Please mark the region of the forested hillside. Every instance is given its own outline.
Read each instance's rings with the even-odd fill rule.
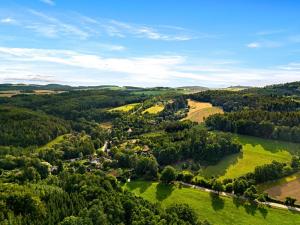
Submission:
[[[21,146],[25,147],[33,145],[39,146],[47,143],[56,137],[62,134],[69,132],[71,127],[69,122],[62,119],[39,112],[34,111],[26,109],[7,106],[0,106],[0,145],[6,145]]]

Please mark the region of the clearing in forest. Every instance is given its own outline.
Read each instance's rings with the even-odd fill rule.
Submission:
[[[133,109],[138,105],[141,103],[131,103],[133,104],[129,104],[117,107],[109,110],[110,111],[118,111],[127,112]]]
[[[188,98],[189,111],[187,117],[186,117],[182,120],[191,120],[191,121],[200,123],[204,121],[205,119],[211,115],[219,113],[223,114],[224,113],[222,109],[223,108],[211,106],[213,105],[212,104],[207,102],[200,102],[189,99]]]
[[[142,112],[143,114],[146,113],[153,114],[157,114],[164,110],[164,105],[162,104],[157,104],[153,106],[148,108]]]
[[[66,134],[58,136],[56,138],[49,142],[45,145],[39,148],[39,150],[42,150],[46,148],[50,148],[54,146],[54,145],[59,143],[63,141],[66,135]]]
[[[201,221],[205,219],[212,224],[225,225],[231,224],[238,225],[250,225],[257,224],[272,225],[279,224],[284,225],[295,224],[295,221],[299,220],[300,214],[286,210],[270,208],[260,207],[257,205],[242,202],[242,201],[235,198],[219,196],[214,195],[210,193],[186,187],[178,188],[174,186],[153,182],[155,183],[144,181],[129,182],[123,187],[136,195],[141,197],[154,203],[160,203],[162,207],[166,207],[172,204],[180,203],[187,204],[194,209]]]
[[[274,160],[280,162],[289,162],[293,154],[300,152],[300,144],[293,143],[259,138],[248,136],[240,135],[236,135],[239,142],[243,145],[241,153],[230,155],[225,157],[219,162],[216,165],[212,165],[202,169],[201,176],[207,177],[216,176],[220,177],[220,179],[231,178],[235,178],[250,172],[254,171],[254,167],[270,163]]]

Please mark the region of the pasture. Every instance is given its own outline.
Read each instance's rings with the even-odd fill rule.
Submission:
[[[143,114],[147,113],[152,114],[157,114],[164,110],[164,105],[162,104],[157,104],[153,106],[148,108],[141,113]]]
[[[191,121],[200,123],[204,121],[205,119],[211,115],[219,113],[224,113],[222,109],[219,107],[215,107],[210,103],[204,102],[200,102],[188,99],[189,110],[188,115],[182,120],[191,120]]]
[[[117,107],[109,110],[110,111],[116,111],[129,112],[129,111],[134,109],[134,108],[140,104],[141,103],[131,103],[133,104],[129,104]]]
[[[237,139],[243,145],[241,153],[236,154],[227,156],[215,165],[208,166],[202,169],[200,175],[206,177],[216,176],[221,179],[230,178],[235,178],[245,174],[253,171],[255,167],[261,165],[270,163],[274,160],[281,162],[290,162],[293,153],[300,152],[300,144],[272,140],[264,139],[248,136],[236,135]]]
[[[300,221],[300,215],[286,210],[260,207],[243,202],[241,200],[228,197],[220,197],[207,192],[185,187],[181,188],[164,184],[147,182],[145,181],[138,181],[134,182],[128,183],[123,187],[138,196],[140,196],[154,203],[158,202],[164,207],[165,207],[174,203],[185,203],[191,206],[195,211],[201,220],[207,219],[211,224],[226,225],[254,225],[252,224],[261,225],[284,225],[297,224],[296,221]]]

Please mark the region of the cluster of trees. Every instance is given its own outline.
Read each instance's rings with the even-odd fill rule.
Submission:
[[[98,142],[95,144],[91,137],[92,136],[87,135],[83,132],[81,133],[74,133],[68,134],[63,136],[63,141],[60,142],[50,147],[46,147],[39,151],[39,157],[44,160],[50,163],[54,163],[58,161],[59,160],[64,160],[86,156],[95,153],[95,145],[97,145],[98,147]],[[101,143],[100,146],[102,146]]]
[[[19,171],[16,173],[11,173],[9,177],[7,178],[9,182],[14,182],[23,183],[28,181],[31,182],[36,182],[40,180],[40,179],[44,179],[47,178],[50,173],[50,164],[35,157],[20,156],[5,155],[5,156],[0,158],[0,169],[2,170],[15,171]]]
[[[188,104],[186,98],[182,97],[184,96],[180,96],[175,98],[174,98],[169,102],[166,104],[164,110],[159,114],[159,118],[158,119],[162,121],[169,120],[177,120],[182,118],[185,117],[187,109],[188,109]],[[181,111],[183,112],[180,112]]]
[[[209,133],[207,130],[197,126],[194,127],[171,133],[167,133],[159,136],[160,137],[147,138],[143,140],[153,151],[153,153],[157,160],[160,165],[166,165],[174,163],[180,161],[180,160],[191,159],[191,158],[197,161],[204,161],[208,163],[215,163],[225,156],[231,154],[238,153],[241,149],[241,145],[235,141],[231,134],[217,134]]]
[[[265,95],[261,93],[257,93],[256,89],[248,89],[248,90],[237,92],[222,90],[213,90],[202,92],[197,93],[190,95],[190,98],[197,101],[211,102],[213,105],[222,107],[225,112],[238,111],[246,108],[253,109],[257,109],[269,111],[294,111],[300,108],[300,102],[294,101],[293,99],[279,96],[269,95]]]
[[[25,147],[35,145],[42,145],[47,143],[59,135],[66,133],[70,131],[70,123],[64,120],[38,112],[35,112],[27,109],[11,107],[6,107],[0,106],[0,145],[7,145],[20,146]]]
[[[244,111],[227,113],[223,115],[219,114],[213,115],[207,118],[206,123],[207,126],[213,129],[232,132],[260,137],[276,139],[295,142],[300,142],[300,112],[271,112],[259,110],[242,110]]]
[[[134,224],[169,224],[198,225],[202,224],[198,219],[194,211],[188,205],[172,205],[164,209],[143,199],[134,196],[128,192],[123,192],[114,178],[105,176],[98,174],[72,174],[64,172],[55,177],[49,177],[44,184],[29,184],[25,185],[7,184],[0,183],[0,204],[1,208],[0,215],[0,224],[47,224],[76,225],[83,224],[87,225],[100,224],[106,225],[119,224],[123,224],[127,225]]]

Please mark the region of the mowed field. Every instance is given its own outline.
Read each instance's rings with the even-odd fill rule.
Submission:
[[[118,111],[127,112],[133,109],[138,105],[141,103],[131,103],[133,104],[129,104],[117,107],[109,110],[110,111]]]
[[[293,197],[297,199],[297,203],[300,203],[300,172],[291,175],[271,182],[267,182],[258,186],[259,190],[267,192],[270,196],[276,199],[284,201],[287,196]]]
[[[245,174],[253,171],[255,167],[261,165],[270,163],[274,160],[281,162],[289,162],[291,159],[293,153],[300,152],[300,144],[279,141],[264,139],[249,136],[237,135],[236,136],[239,142],[243,145],[241,153],[228,156],[223,159],[215,165],[209,166],[201,170],[201,176],[207,177],[216,176],[221,179],[230,178],[235,178]]]
[[[153,106],[148,108],[142,112],[143,114],[146,113],[153,114],[157,114],[164,110],[164,105],[162,104],[157,104]]]
[[[148,200],[155,203],[158,202],[164,207],[176,203],[184,203],[190,205],[195,211],[201,220],[207,219],[210,223],[218,225],[287,225],[300,224],[300,214],[294,213],[287,210],[259,207],[245,203],[240,200],[227,197],[216,197],[216,196],[206,192],[190,188],[176,188],[173,186],[163,184],[140,181],[127,183],[124,187],[131,192]]]
[[[182,120],[191,120],[191,121],[200,123],[204,121],[208,116],[219,113],[223,114],[224,113],[222,109],[222,108],[212,106],[212,103],[193,101],[195,100],[188,99],[189,110],[188,115]]]

